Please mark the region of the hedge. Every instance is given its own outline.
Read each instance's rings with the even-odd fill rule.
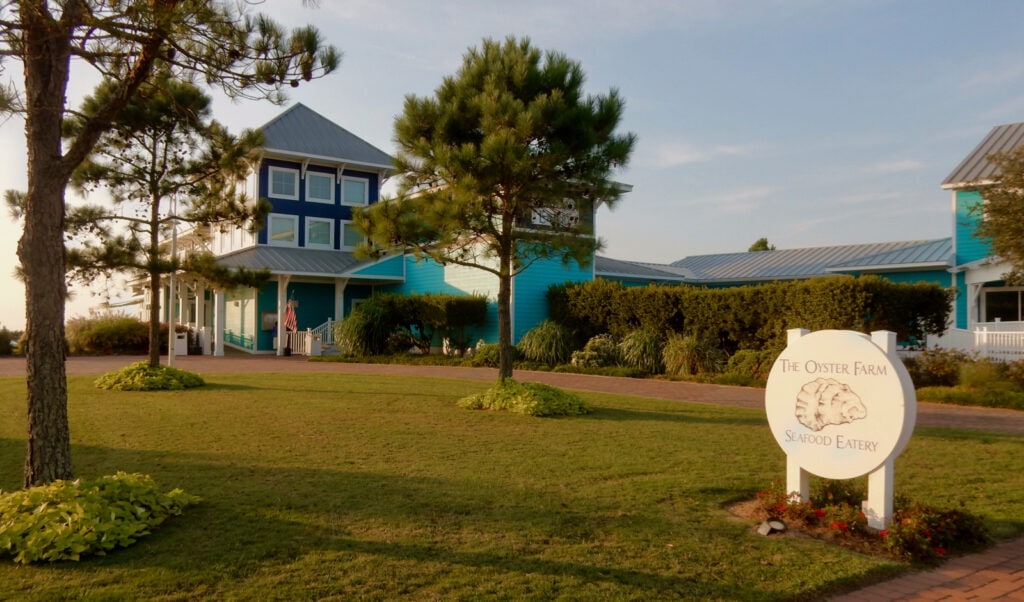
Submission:
[[[619,339],[639,328],[665,333],[678,332],[715,344],[730,355],[741,349],[782,349],[786,343],[786,331],[793,328],[854,330],[866,333],[877,330],[894,330],[901,342],[913,344],[923,341],[926,335],[944,332],[948,320],[953,292],[933,283],[894,283],[877,276],[835,276],[798,281],[790,281],[726,288],[707,288],[688,285],[631,287],[600,279],[585,283],[570,283],[549,287],[550,318],[572,330],[579,348],[592,337],[606,332]]]

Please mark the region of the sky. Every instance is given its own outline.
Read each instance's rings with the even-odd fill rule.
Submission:
[[[295,0],[249,0],[253,10],[267,13],[288,28],[312,23],[344,56],[337,72],[289,91],[289,105],[230,100],[215,94],[214,116],[234,131],[262,126],[294,102],[301,102],[386,152],[393,152],[393,124],[407,95],[431,96],[446,75],[456,74],[465,52],[487,38],[528,37],[537,48],[561,52],[582,65],[588,94],[605,94],[614,87],[627,102],[619,131],[636,133],[638,140],[629,164],[614,177],[635,187],[612,209],[600,209],[597,226],[607,257],[664,264],[692,255],[746,251],[761,236],[780,249],[946,237],[952,235],[951,196],[939,184],[995,125],[1024,121],[1024,2],[1013,0],[522,0],[321,0],[316,8]],[[13,277],[20,226],[3,214],[0,227],[0,326],[24,328],[24,287]],[[12,117],[0,123],[0,190],[25,188],[24,122]],[[103,298],[79,288],[66,316],[83,315]],[[75,105],[94,83],[77,71],[69,90],[69,104]],[[21,84],[15,64],[5,63],[0,81]]]

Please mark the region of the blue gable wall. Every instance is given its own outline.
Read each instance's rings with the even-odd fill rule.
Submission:
[[[973,236],[978,223],[979,217],[970,213],[972,207],[982,202],[982,195],[976,190],[955,191],[956,200],[955,231],[956,231],[955,244],[956,265],[961,265],[982,259],[990,255],[990,246],[988,242]]]
[[[341,182],[337,177],[334,186],[334,204],[307,202],[306,197],[306,179],[301,176],[301,163],[274,159],[265,159],[259,167],[258,190],[259,197],[269,200],[273,213],[299,216],[298,237],[301,247],[305,238],[305,217],[317,217],[334,219],[334,249],[340,248],[341,236],[341,226],[339,220],[351,220],[353,206],[340,204]],[[299,200],[277,198],[269,194],[269,167],[277,167],[298,170],[300,175],[298,184]],[[346,169],[341,175],[364,179],[368,181],[368,204],[379,201],[379,174]],[[314,172],[337,175],[337,170],[331,167],[319,166],[311,163],[307,167],[307,172]],[[258,244],[268,244],[268,224],[258,234]]]

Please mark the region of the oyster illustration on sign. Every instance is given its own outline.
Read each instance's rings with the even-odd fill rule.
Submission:
[[[865,405],[848,385],[831,378],[819,378],[804,385],[797,396],[795,415],[799,422],[813,431],[821,431],[825,426],[844,424],[865,418],[868,414]]]

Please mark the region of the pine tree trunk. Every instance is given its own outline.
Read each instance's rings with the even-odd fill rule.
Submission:
[[[30,486],[72,477],[65,368],[64,304],[66,293],[64,254],[64,190],[71,174],[62,161],[61,126],[69,69],[68,40],[47,21],[29,9],[24,16],[26,27],[23,35],[26,102],[26,135],[28,159],[28,186],[24,219],[25,227],[17,249],[25,277],[26,310],[28,417],[28,444],[24,484]]]
[[[499,381],[513,377],[513,351],[511,329],[511,289],[510,258],[504,255],[501,259],[501,266],[499,278],[498,297],[499,358]]]

